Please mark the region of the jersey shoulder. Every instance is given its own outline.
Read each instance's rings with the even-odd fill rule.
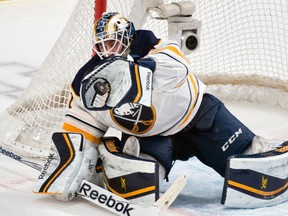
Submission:
[[[181,49],[179,44],[175,41],[171,40],[161,39],[157,45],[148,53],[149,57],[151,55],[162,53],[163,54],[169,55],[171,57],[177,56],[181,58],[186,58]]]

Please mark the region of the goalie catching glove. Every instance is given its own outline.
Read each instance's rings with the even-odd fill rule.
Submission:
[[[81,97],[84,107],[89,110],[106,110],[128,102],[138,103],[147,106],[151,106],[152,82],[152,72],[149,68],[141,66],[120,56],[111,56],[99,62],[88,71],[81,83],[80,92]]]
[[[57,199],[65,201],[73,199],[78,191],[81,183],[83,179],[93,183],[99,185],[98,175],[95,168],[98,158],[98,153],[95,147],[89,143],[84,143],[83,135],[78,133],[54,133],[52,137],[53,145],[51,148],[51,152],[44,166],[33,190],[34,193],[50,194],[54,194]]]

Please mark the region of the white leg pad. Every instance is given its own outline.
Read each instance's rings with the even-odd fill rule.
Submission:
[[[83,135],[78,133],[54,133],[52,138],[54,146],[51,148],[51,152],[34,187],[33,192],[45,194],[54,194],[56,198],[65,201],[73,199],[80,186],[83,179],[90,181],[97,184],[97,176],[95,167],[98,159],[98,153],[96,148],[91,143],[84,143]]]
[[[288,200],[288,187],[287,183],[288,177],[288,142],[286,142],[272,151],[251,155],[241,155],[232,157],[228,159],[227,169],[226,170],[225,179],[221,203],[227,207],[236,208],[255,208],[275,205]]]

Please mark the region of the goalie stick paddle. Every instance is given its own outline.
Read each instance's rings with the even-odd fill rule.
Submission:
[[[120,216],[142,216],[145,211],[145,214],[153,216],[154,215],[159,215],[161,209],[155,206],[151,206],[145,207],[131,203],[130,201],[110,192],[110,191],[104,189],[85,180],[83,180],[80,187],[79,191],[77,195],[83,196],[82,197],[87,200]]]
[[[177,177],[177,178],[163,195],[158,199],[154,205],[158,207],[162,210],[164,210],[168,208],[174,201],[183,189],[187,182],[187,178],[186,174],[184,174]]]
[[[161,215],[161,211],[165,210],[170,206],[180,193],[184,187],[187,181],[187,178],[185,174],[179,176],[172,184],[168,189],[153,205],[146,207],[141,206],[133,203],[96,185],[89,182],[85,180],[82,181],[79,191],[77,195],[110,211],[118,215],[137,216],[142,216],[144,211],[146,215],[152,216]],[[6,156],[30,167],[39,171],[41,171],[43,166],[40,164],[34,162],[25,157],[15,153],[11,150],[5,147],[0,144],[0,153]]]

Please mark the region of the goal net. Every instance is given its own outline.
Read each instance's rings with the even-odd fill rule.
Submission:
[[[208,85],[207,89],[222,99],[233,100],[243,100],[268,103],[286,108],[288,103],[288,62],[287,54],[288,22],[288,4],[286,0],[215,0],[211,1],[193,0],[196,7],[193,17],[202,22],[200,34],[200,47],[188,56],[190,60],[194,73]],[[69,85],[78,69],[91,57],[91,39],[95,8],[95,0],[79,0],[69,21],[48,57],[33,78],[29,86],[18,100],[0,115],[0,143],[16,151],[24,152],[30,157],[42,158],[50,147],[52,133],[60,130],[69,96]],[[128,17],[133,17],[139,10],[143,10],[139,5],[140,0],[108,0],[107,5],[108,11],[117,11]],[[157,20],[149,10],[141,28],[152,30],[159,37],[168,38],[167,20]],[[164,3],[171,3],[171,1],[164,1]]]

